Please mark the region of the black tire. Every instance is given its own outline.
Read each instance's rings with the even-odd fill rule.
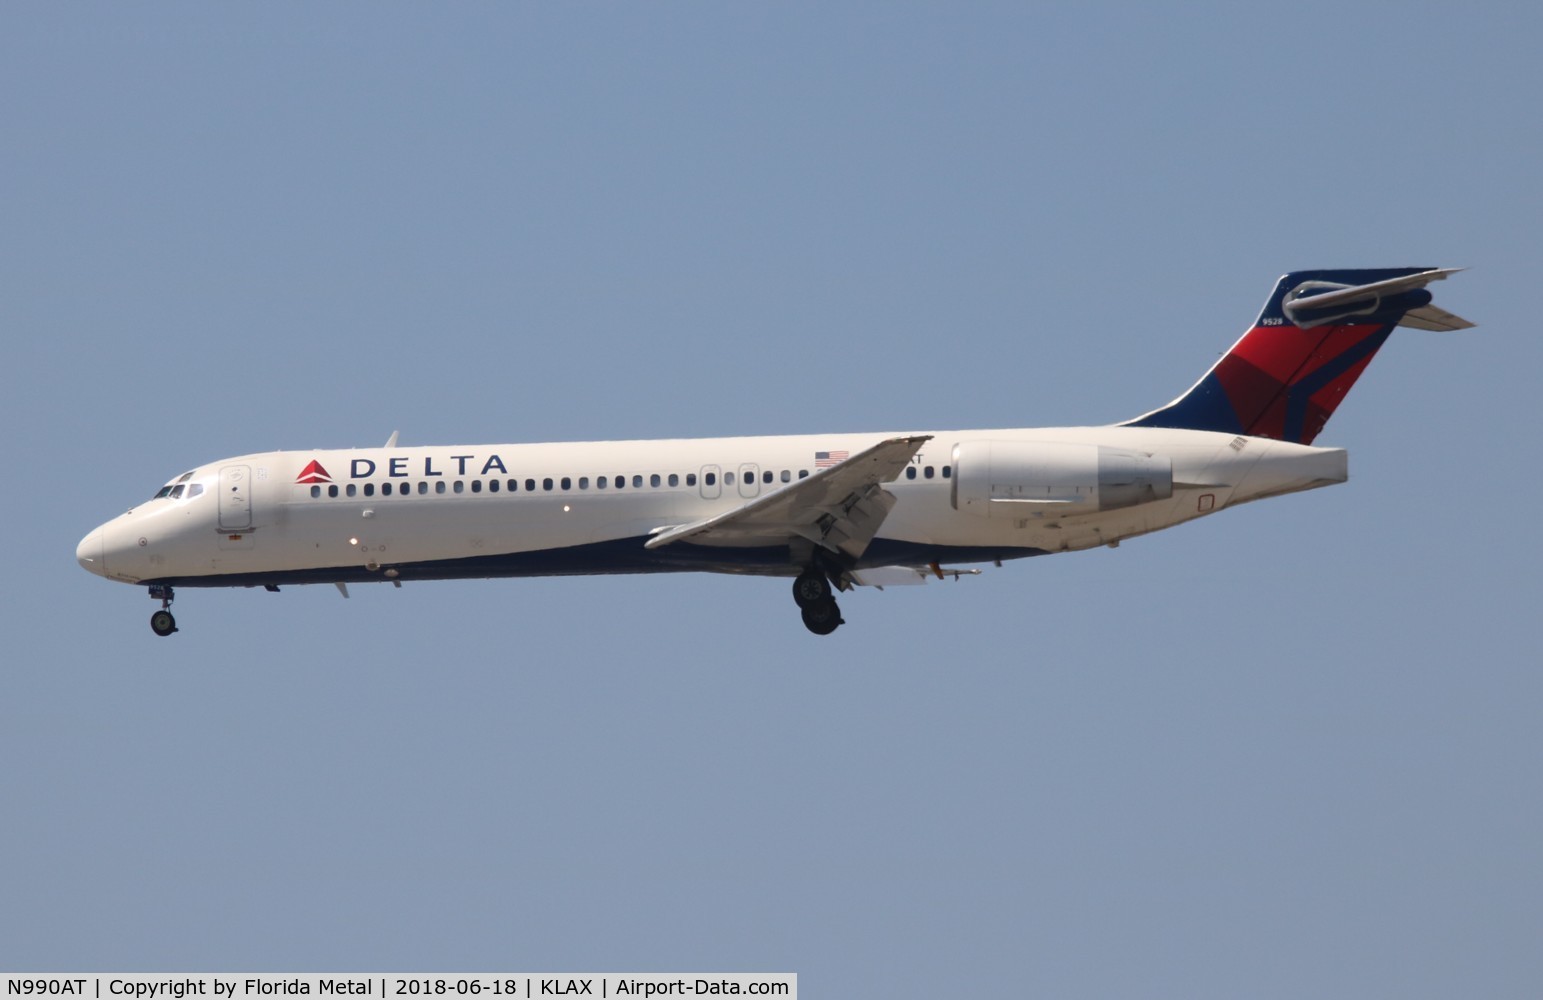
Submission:
[[[817,635],[827,635],[835,631],[843,622],[836,601],[829,599],[814,603],[801,610],[802,619],[805,626],[809,631]]]
[[[795,602],[802,610],[815,605],[832,599],[832,591],[829,581],[821,572],[811,570],[803,573],[794,580],[792,589]]]
[[[167,610],[163,609],[154,613],[151,617],[150,624],[156,635],[163,637],[168,636],[178,631],[173,615]]]

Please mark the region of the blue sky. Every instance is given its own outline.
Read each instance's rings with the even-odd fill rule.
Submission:
[[[1537,11],[1493,5],[922,5],[13,5],[0,32],[0,415],[5,416],[9,579],[0,714],[0,968],[82,970],[793,970],[809,995],[1523,996],[1542,979],[1543,885],[1536,503],[1543,478],[1529,424],[1541,353],[1532,332],[1540,224]],[[1104,423],[1136,415],[1185,389],[1243,329],[1286,269],[1415,265],[1472,267],[1438,288],[1438,302],[1482,325],[1464,334],[1398,333],[1319,440],[1351,449],[1349,485],[1260,504],[1102,552],[1021,562],[971,580],[846,598],[847,627],[825,641],[803,632],[781,581],[695,576],[441,583],[409,587],[184,593],[173,639],[151,635],[145,594],[83,574],[72,558],[79,537],[189,466],[256,450],[410,444]]]

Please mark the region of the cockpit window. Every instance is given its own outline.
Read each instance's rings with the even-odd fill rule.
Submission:
[[[162,487],[151,499],[169,498],[176,499],[183,497],[183,486],[195,475],[197,469],[183,474]],[[187,493],[188,498],[198,495],[204,491],[201,486],[194,485]]]
[[[204,491],[204,485],[195,482],[188,485],[187,489],[186,498],[190,499],[201,495]]]

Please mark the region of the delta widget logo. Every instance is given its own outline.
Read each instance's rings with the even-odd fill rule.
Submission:
[[[329,484],[333,482],[332,477],[318,461],[312,460],[301,472],[295,481],[296,484]]]

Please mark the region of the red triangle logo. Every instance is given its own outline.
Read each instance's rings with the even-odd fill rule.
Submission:
[[[312,460],[301,472],[295,481],[296,484],[310,484],[331,483],[332,479],[330,475],[318,461]]]

